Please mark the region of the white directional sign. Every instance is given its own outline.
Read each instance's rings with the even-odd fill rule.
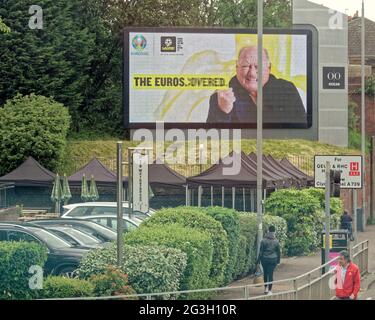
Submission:
[[[315,156],[314,164],[315,182],[315,188],[324,188],[326,179],[325,174],[326,161],[330,162],[331,170],[341,170],[341,189],[362,189],[362,156]]]
[[[148,184],[149,186],[148,167],[148,155],[143,155],[137,152],[133,152],[132,188],[133,211],[139,211],[137,212],[147,213],[149,210],[149,189]]]

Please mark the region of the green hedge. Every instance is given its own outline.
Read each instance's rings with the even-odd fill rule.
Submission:
[[[209,277],[211,268],[213,251],[213,246],[210,234],[206,232],[202,232],[192,228],[184,227],[178,224],[170,224],[170,225],[146,227],[142,226],[132,232],[125,235],[125,242],[129,245],[156,245],[170,247],[179,249],[187,254],[187,263],[185,271],[181,280],[181,290],[198,289],[206,288],[211,286],[212,282]],[[199,298],[201,295],[197,294],[189,297]]]
[[[287,223],[286,253],[290,256],[308,254],[316,250],[319,244],[319,234],[322,229],[322,214],[319,200],[314,196],[303,191],[292,189],[284,189],[273,192],[267,199],[265,205],[266,212],[272,215],[279,216],[285,219]]]
[[[19,242],[0,242],[0,273],[1,277],[0,284],[0,300],[23,299],[31,299],[35,297],[38,290],[30,290],[29,283],[33,275],[29,273],[29,268],[32,266],[39,266],[43,268],[47,258],[47,248],[37,243]]]
[[[228,260],[228,242],[227,235],[220,222],[217,221],[208,215],[199,208],[195,207],[178,207],[176,208],[161,209],[149,219],[142,224],[145,226],[154,226],[157,228],[169,224],[177,223],[187,227],[193,228],[210,234],[213,245],[213,256],[210,277],[214,286],[221,286],[224,282],[224,273]]]
[[[85,280],[73,278],[69,278],[58,276],[49,276],[44,280],[43,285],[43,289],[39,293],[39,298],[43,299],[47,299],[79,297],[90,297],[94,296],[94,290],[95,286],[90,282]]]
[[[239,214],[236,210],[220,207],[208,207],[206,208],[202,208],[206,213],[221,223],[228,236],[228,240],[229,258],[227,266],[225,272],[225,283],[230,283],[234,278],[236,273],[235,268],[238,251],[238,247],[240,235],[240,225]]]
[[[249,257],[249,253],[251,245],[246,237],[242,235],[240,235],[238,244],[239,248],[237,252],[236,260],[235,261],[233,277],[234,279],[238,279],[248,274],[250,272],[247,268]]]
[[[331,228],[335,228],[339,227],[341,217],[344,211],[344,207],[343,202],[340,198],[330,198],[330,202],[331,224]],[[320,208],[322,212],[325,212],[325,191],[324,189],[312,188],[307,188],[309,189],[304,189],[302,192],[306,193],[313,196],[318,199],[320,204]]]
[[[244,251],[246,256],[246,260],[245,264],[242,269],[237,269],[237,276],[244,276],[254,271],[255,269],[256,256],[256,252],[257,230],[258,230],[257,223],[257,219],[256,214],[252,213],[240,213],[240,230],[241,234],[246,240],[246,244],[242,251]]]
[[[134,288],[137,293],[147,293],[158,292],[175,291],[180,288],[180,280],[185,269],[187,260],[186,254],[177,249],[154,246],[141,246],[143,245],[132,246],[124,245],[124,260],[123,265],[120,270],[128,275],[130,285]],[[109,247],[96,249],[92,250],[85,255],[81,261],[78,270],[79,277],[83,279],[88,279],[94,275],[105,274],[107,270],[108,266],[113,266],[117,264],[117,252],[116,245],[113,244]]]

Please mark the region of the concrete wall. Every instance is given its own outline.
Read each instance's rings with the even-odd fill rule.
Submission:
[[[319,35],[318,61],[319,75],[318,87],[319,93],[318,140],[325,143],[340,146],[348,146],[348,24],[346,15],[341,14],[340,26],[335,22],[333,18],[336,13],[329,10],[329,8],[304,0],[293,0],[293,24],[311,24],[317,28]],[[323,89],[322,82],[322,73],[323,67],[332,67],[345,67],[345,89],[328,90]],[[337,28],[332,29],[332,21]]]

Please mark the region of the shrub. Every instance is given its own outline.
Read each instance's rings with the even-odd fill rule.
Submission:
[[[137,247],[125,245],[123,254],[124,260],[123,265],[120,269],[123,273],[127,274],[131,285],[137,293],[145,293],[174,291],[178,290],[180,286],[180,280],[185,269],[187,260],[186,254],[177,249],[152,246],[137,246]],[[112,244],[111,246],[92,250],[85,255],[81,261],[78,270],[79,278],[88,279],[92,276],[105,273],[108,266],[116,265],[117,259],[117,254],[116,245]]]
[[[321,211],[319,199],[307,193],[293,189],[284,189],[273,192],[267,200],[265,206],[266,212],[272,215],[279,216],[285,219],[287,223],[287,228],[286,253],[289,255],[300,255],[307,254],[317,249],[319,241],[319,232],[322,230],[321,225]]]
[[[209,215],[221,223],[223,227],[227,234],[228,240],[228,248],[229,252],[228,263],[225,272],[225,283],[227,284],[231,282],[234,278],[236,259],[238,250],[238,246],[240,234],[240,230],[239,213],[232,209],[224,208],[215,206],[217,207],[213,207],[201,208]]]
[[[187,257],[187,262],[185,271],[181,280],[181,290],[200,289],[210,287],[212,283],[209,277],[211,268],[213,249],[212,241],[210,235],[206,232],[202,232],[192,228],[184,227],[178,224],[170,224],[162,227],[158,226],[148,227],[142,226],[134,231],[125,235],[125,240],[128,245],[156,245],[176,248],[186,253]],[[193,297],[199,297],[199,294]]]
[[[241,250],[245,252],[246,257],[246,261],[244,266],[242,270],[239,270],[239,276],[243,276],[254,271],[257,257],[256,254],[257,232],[258,229],[257,224],[257,218],[255,213],[241,213],[240,216],[240,230],[241,234],[246,240],[246,246]],[[241,245],[238,247],[241,248]]]
[[[112,266],[108,266],[104,274],[92,275],[89,280],[94,286],[94,292],[95,296],[109,296],[128,295],[137,294],[134,290],[128,283],[128,276],[121,271],[121,270],[116,267]]]
[[[175,208],[161,209],[149,219],[143,223],[145,226],[162,225],[177,223],[184,226],[200,230],[204,232],[208,232],[211,236],[213,247],[213,255],[210,276],[214,286],[219,286],[223,284],[224,280],[224,273],[228,260],[228,242],[227,235],[220,222],[217,221],[202,211],[202,209],[194,207],[179,207]]]
[[[342,200],[339,198],[330,198],[330,204],[331,222],[331,226],[332,228],[336,228],[340,224],[340,220],[342,213],[343,215],[344,208]],[[324,189],[312,188],[307,188],[309,189],[304,189],[302,192],[306,193],[315,197],[319,200],[320,204],[320,208],[323,213],[325,210],[325,191]],[[323,216],[322,219],[323,221]]]
[[[32,156],[48,169],[54,170],[60,162],[66,142],[66,137],[69,126],[70,119],[68,111],[63,105],[54,101],[53,99],[31,94],[27,96],[18,95],[12,99],[7,101],[3,108],[0,108],[0,174],[4,174],[14,169],[22,163],[28,156]]]
[[[60,299],[64,298],[79,297],[90,297],[94,296],[94,285],[88,281],[74,278],[69,278],[58,276],[49,276],[44,280],[43,284],[43,288],[39,294],[39,298],[50,299],[58,298]]]
[[[4,300],[7,299],[30,299],[35,297],[37,290],[31,290],[29,286],[29,282],[34,274],[29,273],[29,268],[32,266],[39,266],[43,268],[47,258],[47,248],[37,243],[19,242],[0,242],[0,272],[1,276],[0,287],[0,299]]]
[[[240,235],[238,244],[239,248],[238,250],[234,267],[234,279],[238,279],[248,274],[249,270],[247,268],[249,258],[250,246],[251,244],[248,243],[248,239],[244,236]]]

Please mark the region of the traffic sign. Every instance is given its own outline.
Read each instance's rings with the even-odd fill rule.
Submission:
[[[325,171],[326,161],[330,162],[331,170],[339,170],[341,173],[341,189],[362,189],[362,156],[351,155],[339,156],[326,156],[316,155],[314,161],[315,188],[324,188],[326,179],[325,175]]]

